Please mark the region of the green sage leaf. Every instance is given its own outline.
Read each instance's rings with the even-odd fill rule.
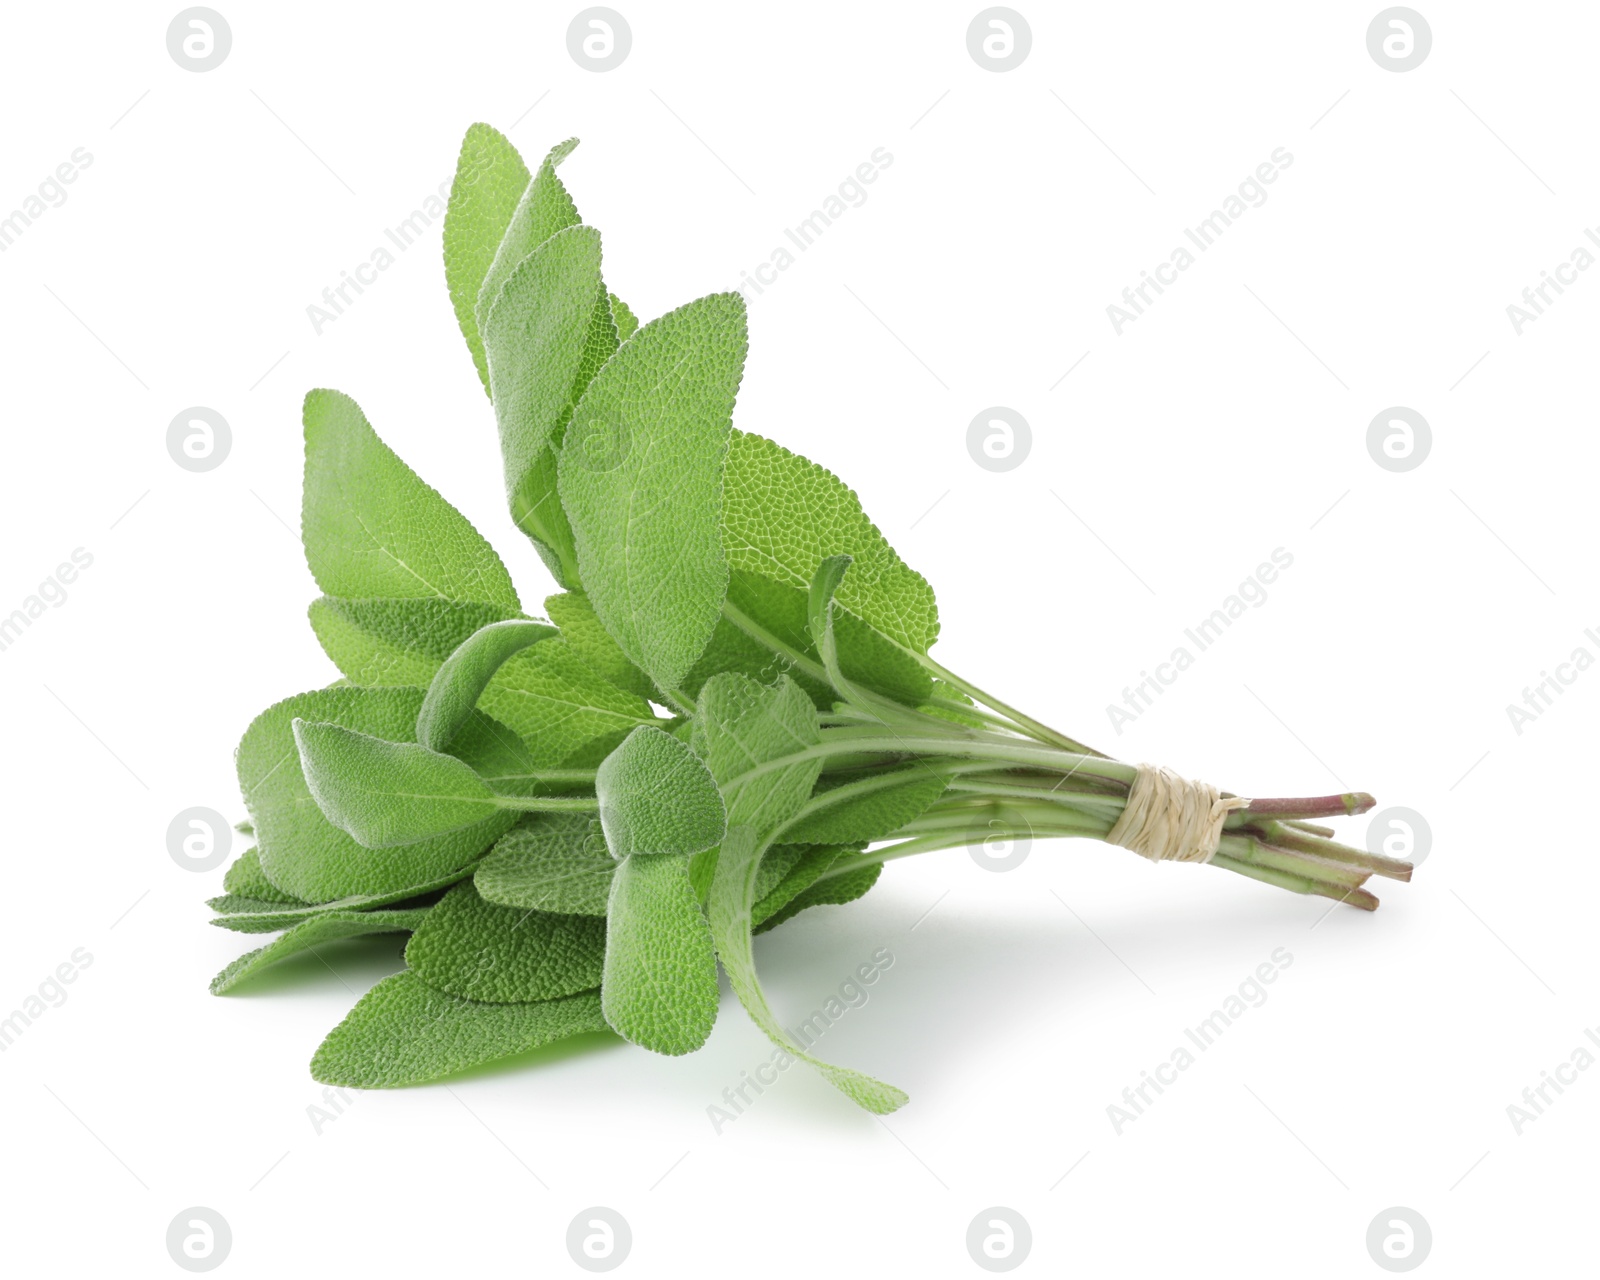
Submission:
[[[490,126],[480,123],[470,126],[464,138],[446,211],[443,233],[445,271],[449,294],[460,328],[486,390],[489,386],[488,367],[476,317],[476,304],[485,279],[531,177],[526,166],[510,141]]]
[[[723,800],[710,770],[689,746],[657,727],[639,727],[598,766],[595,785],[606,842],[613,856],[620,861],[634,855],[689,855],[710,848],[721,839],[726,823]]]
[[[306,782],[324,816],[366,848],[381,849],[410,844],[455,832],[497,816],[502,810],[497,796],[472,768],[460,760],[415,743],[394,742],[344,728],[336,724],[294,718],[292,728]]]
[[[582,1033],[606,1030],[598,992],[586,992],[560,999],[524,1004],[490,1004],[466,1000],[432,988],[408,970],[387,978],[372,988],[322,1043],[311,1062],[311,1074],[321,1084],[366,1088],[397,1087],[432,1082],[470,1068]]]
[[[814,1066],[829,1082],[865,1109],[877,1115],[892,1112],[909,1100],[903,1091],[862,1073],[823,1061],[808,1053],[786,1030],[770,1006],[756,974],[752,944],[754,890],[760,862],[762,842],[754,830],[744,826],[732,828],[721,846],[708,909],[710,924],[717,951],[732,988],[751,1017],[778,1047]]]
[[[722,535],[729,568],[757,574],[778,584],[806,593],[823,559],[840,554],[851,556],[855,564],[837,592],[839,605],[897,644],[924,654],[938,636],[937,606],[929,583],[904,563],[862,509],[857,495],[830,471],[760,436],[734,431],[728,449]]]
[[[537,642],[557,635],[556,628],[533,620],[514,620],[489,623],[460,644],[440,666],[429,686],[419,713],[416,729],[417,742],[433,751],[444,751],[469,718],[487,685],[509,658]]]
[[[310,903],[324,903],[351,895],[379,895],[436,880],[470,863],[514,823],[516,814],[500,813],[475,826],[401,849],[368,850],[325,818],[313,798],[302,771],[292,728],[294,718],[330,723],[394,742],[410,738],[424,694],[420,689],[369,689],[349,687],[314,691],[284,700],[261,714],[246,731],[236,755],[239,783],[256,829],[261,870],[282,891]],[[482,717],[472,721],[452,749],[485,777],[530,772],[529,754],[514,737]]]
[[[474,883],[484,900],[504,906],[565,914],[604,917],[607,909],[611,883],[617,863],[608,851],[598,819],[585,814],[531,813],[496,843],[474,872]]]
[[[209,985],[213,995],[227,994],[250,978],[286,959],[327,942],[371,934],[408,932],[418,927],[433,908],[419,908],[410,910],[326,911],[295,925],[274,942],[240,957],[221,970]]]
[[[742,375],[747,342],[743,299],[731,292],[699,299],[644,326],[601,369],[580,400],[564,439],[559,462],[559,496],[575,534],[579,572],[597,615],[630,660],[664,689],[674,689],[700,656],[716,625],[728,584],[721,535],[723,472],[735,395]]]
[[[379,440],[354,400],[336,391],[316,390],[307,394],[304,405],[306,459],[301,532],[310,569],[321,590],[333,597],[468,601],[521,610],[504,563],[470,523]]]
[[[407,965],[431,986],[464,998],[492,1003],[520,1003],[550,999],[592,989],[601,983],[605,951],[605,924],[601,918],[501,906],[485,900],[470,881],[452,888],[413,935],[406,949]]]
[[[711,932],[689,879],[688,856],[670,854],[632,855],[617,864],[607,911],[602,1007],[607,1024],[631,1042],[665,1055],[683,1055],[702,1047],[715,1023],[719,994]]]
[[[515,521],[534,541],[551,572],[567,586],[576,586],[579,572],[572,532],[556,490],[556,458],[576,404],[618,343],[600,271],[600,234],[589,227],[572,226],[555,234],[531,252],[510,274],[488,314],[483,333],[489,355],[491,386],[501,442],[508,501]]]

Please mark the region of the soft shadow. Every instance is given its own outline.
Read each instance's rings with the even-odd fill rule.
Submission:
[[[378,981],[403,969],[404,934],[393,933],[368,935],[329,941],[292,956],[243,980],[220,998],[253,998],[277,995],[291,989],[302,990],[309,986],[327,990],[343,989],[361,994]]]

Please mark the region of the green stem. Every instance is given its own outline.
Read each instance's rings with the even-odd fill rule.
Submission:
[[[831,683],[823,666],[802,652],[785,643],[739,609],[725,598],[722,607],[722,614],[732,625],[759,644],[791,663],[797,669],[818,683],[831,688]]]
[[[723,784],[725,790],[736,789],[765,774],[778,771],[807,760],[867,752],[889,755],[926,755],[1006,761],[1020,765],[1052,767],[1071,773],[1081,772],[1130,785],[1136,773],[1134,767],[1101,757],[1081,755],[971,730],[952,734],[920,732],[901,735],[872,725],[856,728],[844,727],[822,730],[823,741],[792,754],[768,760]]]
[[[927,655],[909,651],[927,671],[966,694],[975,700],[1004,715],[1031,737],[1077,754],[1100,757],[1105,755],[1069,737],[1001,701],[961,678]]]

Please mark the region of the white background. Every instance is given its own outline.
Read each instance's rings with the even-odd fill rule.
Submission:
[[[965,47],[976,4],[624,4],[633,52],[609,74],[579,68],[565,47],[574,5],[339,6],[218,0],[234,34],[229,59],[203,75],[176,66],[164,43],[175,6],[14,7],[0,52],[0,213],[16,207],[79,146],[93,163],[0,257],[2,615],[80,546],[94,563],[0,658],[6,818],[0,1014],[20,1005],[79,946],[93,963],[1,1056],[5,1256],[19,1274],[177,1275],[163,1238],[180,1209],[214,1207],[235,1236],[221,1274],[580,1274],[565,1252],[567,1222],[590,1204],[621,1211],[635,1235],[623,1275],[977,1275],[964,1234],[980,1209],[1007,1205],[1032,1225],[1025,1275],[1375,1276],[1366,1227],[1390,1205],[1421,1212],[1435,1236],[1424,1274],[1487,1276],[1589,1269],[1600,1070],[1588,1070],[1518,1135],[1506,1111],[1600,1021],[1594,950],[1593,720],[1600,675],[1587,673],[1519,735],[1505,711],[1600,625],[1593,579],[1594,355],[1600,272],[1588,272],[1518,337],[1505,311],[1600,220],[1592,5],[1428,5],[1432,54],[1410,73],[1378,67],[1364,42],[1377,3],[1022,7],[1034,46],[1016,71],[982,70]],[[756,947],[779,1012],[800,1018],[880,946],[896,961],[822,1051],[906,1088],[913,1101],[881,1123],[797,1069],[718,1135],[705,1109],[770,1051],[730,996],[705,1050],[673,1061],[604,1039],[437,1086],[359,1095],[317,1134],[309,1055],[362,991],[398,965],[399,938],[331,947],[235,999],[207,995],[209,976],[255,941],[208,927],[202,900],[221,886],[167,856],[167,823],[193,804],[242,817],[230,753],[257,710],[335,677],[303,618],[315,590],[297,544],[301,396],[316,385],[352,393],[387,442],[491,537],[530,604],[551,584],[504,512],[493,422],[446,300],[436,226],[319,336],[305,310],[451,174],[463,130],[490,121],[534,160],[569,134],[584,140],[562,171],[584,217],[606,233],[606,279],[645,319],[737,281],[879,146],[894,163],[751,308],[751,353],[735,418],[848,478],[892,542],[939,590],[946,665],[1094,744],[1257,796],[1362,788],[1426,815],[1434,847],[1411,885],[1383,884],[1376,915],[1086,843],[1038,843],[1020,869],[993,875],[959,850],[893,865],[863,903],[812,912]],[[1278,546],[1295,557],[1268,595],[1119,736],[1105,711]],[[1255,1007],[1120,1136],[1106,1110],[1280,946],[1294,962]],[[1105,310],[1280,146],[1293,166],[1120,337]],[[190,474],[166,454],[167,423],[192,404],[224,414],[234,446],[218,470]],[[1025,464],[994,475],[968,457],[967,423],[991,404],[1020,411],[1034,432]],[[1393,475],[1367,455],[1367,423],[1394,404],[1428,419],[1434,448],[1418,469]]]

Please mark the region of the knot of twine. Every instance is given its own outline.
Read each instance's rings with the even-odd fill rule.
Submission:
[[[1124,810],[1106,839],[1153,861],[1209,862],[1217,850],[1228,813],[1248,806],[1251,801],[1242,797],[1222,798],[1217,788],[1207,783],[1187,780],[1165,767],[1139,764]]]

